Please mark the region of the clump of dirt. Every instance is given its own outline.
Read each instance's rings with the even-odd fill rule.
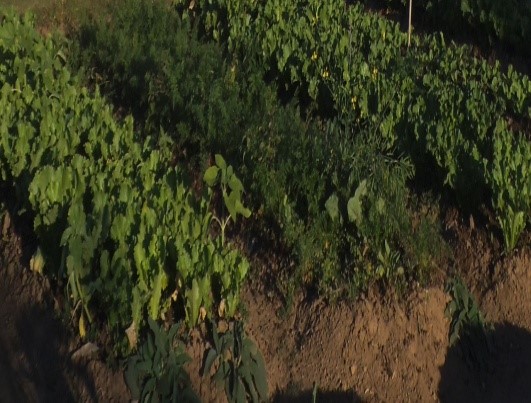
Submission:
[[[482,308],[486,313],[489,320],[493,322],[507,322],[520,327],[531,329],[531,252],[528,248],[517,252],[512,256],[505,260],[498,263],[494,269],[501,279],[496,286],[487,292],[481,301]]]
[[[0,395],[3,402],[100,402],[130,402],[130,395],[120,371],[111,369],[97,357],[77,358],[72,355],[83,344],[80,339],[72,334],[55,314],[53,293],[46,278],[23,267],[21,263],[23,252],[21,238],[8,226],[4,226],[3,237],[0,243]]]

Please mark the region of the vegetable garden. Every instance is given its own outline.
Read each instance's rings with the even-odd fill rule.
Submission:
[[[273,289],[287,312],[299,295],[324,300],[328,306],[355,301],[375,291],[406,296],[459,275],[442,212],[453,209],[463,216],[477,217],[499,261],[508,261],[529,248],[531,216],[531,80],[513,67],[475,57],[471,46],[455,44],[439,31],[413,35],[411,46],[398,24],[365,9],[362,2],[327,1],[175,0],[171,5],[161,1],[115,1],[97,18],[85,18],[67,32],[38,33],[34,15],[0,11],[0,175],[7,194],[3,210],[30,223],[38,244],[31,261],[31,269],[48,277],[66,297],[62,309],[74,318],[80,339],[105,344],[109,358],[123,364],[132,396],[143,401],[198,401],[185,368],[188,359],[181,343],[197,328],[203,329],[211,343],[204,353],[204,371],[222,384],[228,401],[265,401],[270,397],[264,355],[245,329],[247,307],[242,294],[250,283]],[[446,13],[435,28],[457,13],[470,24],[470,32],[488,31],[489,41],[498,41],[525,55],[531,20],[531,10],[522,2],[519,14],[499,12],[499,2],[475,2]],[[471,294],[461,282],[453,279],[448,286],[451,342],[484,336],[488,327]],[[265,276],[259,266],[262,255],[287,256],[290,264]],[[440,2],[421,2],[418,6],[433,19]]]

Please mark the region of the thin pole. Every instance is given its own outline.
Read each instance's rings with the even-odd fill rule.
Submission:
[[[409,3],[409,9],[408,28],[408,49],[410,46],[411,40],[412,22],[412,0],[410,0]]]

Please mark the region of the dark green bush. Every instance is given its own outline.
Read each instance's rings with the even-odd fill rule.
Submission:
[[[200,151],[211,150],[223,151],[228,145],[235,147],[246,109],[235,79],[237,73],[235,65],[230,66],[224,61],[221,49],[217,45],[200,41],[196,29],[184,22],[161,1],[132,0],[124,4],[116,1],[111,12],[111,18],[107,21],[89,21],[82,25],[73,41],[72,58],[75,67],[91,66],[86,72],[88,79],[99,86],[115,103],[142,121],[146,132],[154,135],[162,126],[174,139],[178,145]]]
[[[301,280],[327,292],[343,292],[347,282],[359,289],[378,279],[389,281],[414,276],[417,265],[405,270],[407,242],[413,237],[412,217],[407,208],[409,193],[406,184],[413,172],[410,162],[395,156],[393,150],[378,140],[373,130],[361,127],[349,118],[320,121],[302,117],[296,103],[288,97],[281,104],[275,86],[266,84],[262,76],[264,68],[255,66],[252,58],[227,61],[220,45],[209,42],[190,23],[181,21],[177,13],[158,2],[135,0],[126,7],[117,7],[109,23],[87,23],[78,34],[78,44],[72,53],[77,65],[93,66],[88,76],[115,100],[117,105],[133,113],[143,121],[147,133],[154,133],[161,127],[172,135],[179,145],[187,147],[187,158],[221,152],[242,174],[245,185],[250,191],[255,211],[262,207],[267,216],[280,227],[282,241],[290,247],[299,263],[297,274]],[[347,203],[363,180],[368,185],[362,204],[363,220],[355,224],[348,220],[334,221],[327,210],[326,203],[334,194],[345,213]]]

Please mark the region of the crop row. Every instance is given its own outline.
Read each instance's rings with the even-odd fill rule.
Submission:
[[[509,47],[525,55],[530,56],[531,52],[528,45],[531,40],[531,4],[526,0],[460,0],[449,3],[442,0],[414,0],[412,5],[413,9],[413,24],[419,20],[433,28],[459,35],[464,33],[478,38],[480,43],[499,43],[505,48]],[[409,0],[384,0],[379,3],[396,10],[400,10],[404,13],[408,10]],[[361,3],[368,3],[366,0]]]
[[[98,93],[90,94],[64,66],[63,42],[45,39],[34,29],[32,17],[20,18],[8,13],[2,16],[0,31],[0,172],[2,181],[11,185],[19,211],[27,211],[34,220],[34,226],[45,261],[46,273],[65,282],[73,307],[82,307],[77,312],[81,334],[93,319],[94,314],[101,315],[117,341],[124,341],[127,327],[130,345],[134,345],[147,316],[156,319],[171,316],[170,307],[181,307],[190,326],[213,312],[229,317],[234,315],[238,307],[239,290],[249,268],[248,262],[235,250],[228,248],[221,236],[211,236],[211,220],[227,223],[226,217],[214,217],[209,210],[209,198],[205,193],[196,198],[180,169],[171,167],[172,145],[162,132],[156,143],[151,137],[143,138],[133,130],[133,120],[129,117],[122,123],[117,122],[109,105]],[[218,156],[216,167],[208,171],[208,184],[215,186],[221,182],[231,216],[248,213],[239,200],[243,187],[230,167]]]
[[[289,295],[296,283],[292,276],[328,295],[337,295],[364,290],[373,280],[398,281],[421,277],[433,267],[441,245],[432,218],[421,217],[422,225],[415,226],[410,205],[411,195],[406,185],[414,171],[409,159],[395,155],[391,149],[384,149],[381,139],[368,128],[352,128],[347,119],[315,119],[305,115],[295,102],[282,103],[278,98],[276,82],[266,83],[263,78],[263,66],[255,64],[251,58],[228,58],[222,47],[210,40],[201,27],[181,19],[180,15],[163,2],[129,1],[127,7],[115,7],[112,19],[85,24],[76,36],[70,56],[73,66],[84,66],[89,82],[100,84],[102,91],[127,111],[132,112],[144,126],[146,132],[156,136],[160,126],[172,137],[189,166],[211,154],[222,152],[241,174],[249,190],[247,197],[259,213],[260,221],[288,249],[297,263],[295,271],[279,273],[275,280],[283,291]]]
[[[251,0],[229,1],[222,0],[190,2],[179,0],[176,6],[184,15],[200,23],[209,34],[227,45],[228,50],[238,57],[252,60],[268,74],[316,100],[321,110],[331,101],[334,115],[349,117],[353,130],[361,131],[364,127],[378,133],[383,149],[396,148],[415,163],[418,174],[434,165],[442,172],[442,182],[454,189],[459,200],[466,206],[473,206],[489,197],[504,235],[505,246],[509,250],[515,247],[520,234],[531,219],[531,144],[526,136],[529,131],[531,112],[531,82],[528,77],[517,73],[510,67],[506,73],[501,72],[500,64],[492,65],[472,57],[470,48],[446,43],[442,34],[414,37],[412,47],[407,49],[407,38],[398,25],[376,15],[365,13],[359,3],[348,7],[341,0],[285,2],[274,0],[263,3]]]

